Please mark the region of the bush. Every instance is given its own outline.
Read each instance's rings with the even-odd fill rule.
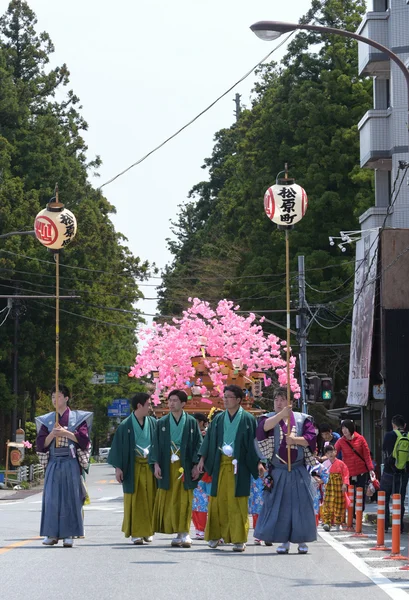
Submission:
[[[31,453],[26,451],[23,461],[22,460],[21,466],[29,466],[35,464],[39,464],[39,459],[36,453]]]

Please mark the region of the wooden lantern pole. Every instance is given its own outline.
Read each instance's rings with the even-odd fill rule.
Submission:
[[[55,395],[56,399],[55,404],[55,425],[57,426],[59,422],[58,402],[59,400],[59,333],[60,335],[59,322],[60,296],[60,287],[59,264],[60,251],[56,249],[54,256],[56,267],[56,287],[55,294],[56,298],[55,313],[55,391]],[[58,182],[55,188],[55,205],[59,207],[59,195]],[[59,441],[57,437],[55,440],[55,447],[59,446]]]
[[[285,169],[277,175],[275,185],[269,187],[264,196],[264,209],[269,219],[275,223],[281,231],[285,229],[286,280],[286,330],[287,334],[286,347],[286,353],[287,397],[288,407],[292,407],[290,378],[291,374],[290,365],[290,336],[291,332],[290,327],[290,267],[289,244],[289,231],[295,224],[301,220],[305,213],[308,205],[308,199],[305,190],[295,183],[293,179],[289,180],[288,175],[288,164],[285,162]],[[291,447],[287,446],[288,458],[287,463],[289,473],[291,470]],[[291,435],[291,417],[287,418],[287,434]],[[285,174],[285,180],[279,180],[279,175],[284,172]],[[281,200],[277,199],[281,196]],[[282,202],[281,206],[278,205]]]
[[[59,421],[58,405],[59,393],[59,326],[59,304],[60,300],[59,279],[59,258],[60,254],[57,250],[54,256],[56,265],[56,308],[55,331],[55,377],[56,399],[56,409],[55,424],[58,425]],[[56,439],[56,446],[58,446],[58,439]]]
[[[290,372],[290,298],[290,271],[289,262],[290,264],[289,255],[289,230],[287,227],[285,231],[286,255],[286,322],[287,336],[286,345],[287,343],[286,352],[286,357],[287,365],[286,363],[287,375],[287,398],[288,406],[292,406],[291,399]],[[288,444],[287,449],[287,455],[288,471],[291,472],[291,448]],[[291,434],[291,417],[289,416],[287,420],[287,434]]]
[[[59,201],[59,194],[58,183],[55,184],[55,194],[48,203],[46,208],[39,212],[35,219],[34,228],[35,234],[40,243],[54,252],[54,258],[56,267],[55,300],[55,391],[56,396],[55,411],[55,425],[59,425],[58,401],[60,392],[59,387],[59,369],[60,363],[59,354],[60,320],[59,322],[60,302],[60,276],[59,272],[60,264],[60,250],[68,245],[76,235],[77,225],[75,215],[69,210],[64,208],[64,204]],[[58,446],[58,437],[56,440],[56,446]]]
[[[285,230],[285,242],[286,264],[286,334],[287,332],[286,341],[286,359],[287,381],[287,398],[288,406],[291,406],[290,366],[290,310],[290,267],[289,244],[289,226]],[[291,472],[291,448],[288,444],[287,449],[287,456],[288,472]],[[291,417],[289,416],[287,420],[287,435],[291,434]],[[285,180],[288,180],[288,164],[285,162]]]

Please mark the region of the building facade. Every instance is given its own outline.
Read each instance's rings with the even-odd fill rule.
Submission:
[[[362,428],[379,462],[382,436],[385,429],[390,429],[392,416],[397,413],[404,414],[409,425],[409,377],[406,354],[409,350],[409,241],[409,170],[405,170],[409,160],[408,127],[408,92],[406,79],[400,68],[386,54],[367,44],[359,42],[358,47],[359,75],[373,77],[373,106],[362,118],[358,125],[360,137],[360,166],[374,170],[375,188],[375,203],[360,218],[362,236],[357,245],[354,310],[353,322],[357,324],[358,331],[352,332],[351,345],[348,404],[362,407]],[[392,50],[409,68],[409,0],[372,0],[372,10],[366,13],[357,31],[360,35],[370,38]],[[366,262],[370,275],[357,280]],[[365,317],[371,316],[371,326],[364,332]],[[364,307],[363,298],[369,299]],[[359,354],[365,359],[356,359]],[[357,319],[359,311],[363,314]]]

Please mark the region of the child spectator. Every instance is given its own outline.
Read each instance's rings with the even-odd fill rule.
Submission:
[[[314,497],[314,509],[316,517],[316,523],[318,527],[320,518],[322,502],[324,497],[325,485],[327,484],[329,477],[329,473],[327,468],[317,460],[317,465],[311,468],[310,471],[315,492]]]
[[[333,445],[329,444],[323,449],[328,460],[324,462],[324,467],[329,467],[329,480],[326,486],[322,508],[321,512],[324,531],[330,531],[332,522],[334,522],[338,531],[345,517],[345,493],[347,492],[349,481],[349,472],[345,463],[341,460],[336,458],[336,451]]]

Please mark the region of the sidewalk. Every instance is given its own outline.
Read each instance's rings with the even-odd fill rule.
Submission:
[[[41,492],[43,488],[43,484],[29,489],[16,490],[10,489],[5,490],[0,489],[0,502],[3,500],[19,500]]]
[[[366,501],[365,510],[363,514],[363,521],[369,524],[376,526],[377,522],[377,513],[378,507],[377,502],[370,503]],[[405,501],[405,513],[403,519],[403,528],[405,533],[409,532],[409,515],[408,500],[408,496],[406,496]],[[392,505],[390,505],[390,512],[392,515]]]

